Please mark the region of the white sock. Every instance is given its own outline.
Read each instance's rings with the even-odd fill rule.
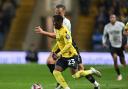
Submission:
[[[99,85],[99,84],[96,80],[94,83],[95,88],[96,87],[100,86]]]
[[[71,89],[68,87],[64,88],[67,89]]]

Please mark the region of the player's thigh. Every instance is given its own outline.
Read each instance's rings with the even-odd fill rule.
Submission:
[[[52,52],[51,52],[47,59],[47,64],[55,64],[57,62],[53,59],[52,55]]]
[[[71,76],[72,75],[74,75],[78,70],[79,69],[75,69],[70,67]]]
[[[79,63],[78,66],[78,70],[84,70],[84,65],[81,63]]]
[[[73,56],[75,57],[68,59],[68,66],[70,69],[72,75],[76,73],[78,70],[78,65],[79,65],[78,61],[78,57],[77,56]]]
[[[117,55],[118,57],[117,53],[113,53],[112,56],[114,63],[117,63]]]
[[[61,71],[61,72],[65,70],[68,66],[68,63],[66,59],[61,58],[56,61],[55,69]]]
[[[62,66],[56,65],[55,64],[55,69],[53,69],[61,72],[64,70]]]
[[[82,59],[79,53],[78,56],[78,60],[77,58],[78,64],[78,70],[84,70],[84,65],[82,63]]]
[[[117,53],[118,50],[116,48],[112,47],[110,49],[111,54],[113,58],[113,61],[116,61],[117,59],[118,54]]]
[[[124,54],[124,52],[121,48],[118,52],[118,54],[120,59],[121,65],[122,63],[125,67],[126,64]]]

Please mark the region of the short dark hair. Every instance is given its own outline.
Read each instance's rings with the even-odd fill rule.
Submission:
[[[60,15],[55,15],[53,16],[54,20],[54,25],[56,29],[60,29],[62,27],[63,21],[63,17]]]
[[[53,15],[54,21],[58,22],[63,23],[63,17],[60,15],[55,15],[54,16]]]
[[[60,4],[59,4],[55,7],[59,9],[60,8],[62,8],[64,11],[66,8],[64,5]]]

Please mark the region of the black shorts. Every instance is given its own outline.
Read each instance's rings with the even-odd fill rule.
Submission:
[[[110,49],[111,55],[114,56],[112,55],[116,53],[119,57],[124,57],[124,51],[123,53],[124,49],[122,47],[120,48],[116,48],[111,46]]]
[[[75,69],[79,68],[78,67],[78,56],[76,56],[69,58],[65,58],[61,57],[61,58],[57,60],[56,65],[62,67],[63,69],[64,70],[69,67]]]

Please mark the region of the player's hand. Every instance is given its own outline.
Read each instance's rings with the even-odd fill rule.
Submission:
[[[53,52],[52,56],[54,60],[56,60],[60,59],[61,55],[59,53],[57,54]]]
[[[127,36],[128,36],[128,30],[126,30],[122,33]]]
[[[40,26],[36,26],[38,27],[35,27],[35,32],[39,34],[43,34],[45,32]]]
[[[53,52],[52,55],[53,59],[56,60],[57,60],[57,54]]]

